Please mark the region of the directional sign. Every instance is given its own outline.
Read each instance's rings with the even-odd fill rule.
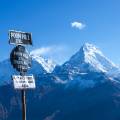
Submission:
[[[33,76],[34,75],[27,76],[13,75],[12,77],[14,84],[14,88],[17,89],[34,89],[35,87],[35,80]]]
[[[24,46],[19,45],[15,47],[12,51],[10,55],[10,59],[11,63],[16,70],[20,72],[27,72],[27,71],[31,66],[31,58],[29,54],[25,48]]]
[[[18,31],[10,30],[9,33],[9,42],[10,44],[21,45],[32,45],[32,38],[31,33],[22,32]]]

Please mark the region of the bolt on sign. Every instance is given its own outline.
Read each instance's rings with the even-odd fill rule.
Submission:
[[[33,76],[34,75],[25,76],[17,75],[13,75],[12,77],[14,85],[14,88],[17,89],[34,89],[35,87],[35,80]]]
[[[9,33],[9,42],[10,44],[21,45],[32,45],[32,37],[31,33],[29,33],[18,31],[10,30]]]

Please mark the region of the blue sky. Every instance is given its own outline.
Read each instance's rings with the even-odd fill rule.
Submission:
[[[1,40],[0,47],[0,61],[10,57],[9,56],[10,52],[14,46],[8,44],[8,30],[13,29],[28,32],[32,32],[33,46],[28,47],[29,51],[34,50],[40,48],[39,50],[46,50],[45,54],[54,59],[58,62],[63,62],[69,58],[73,54],[80,49],[80,46],[86,42],[92,43],[99,47],[107,57],[117,64],[120,64],[120,52],[119,54],[120,48],[120,13],[119,15],[120,9],[120,0],[0,0],[0,42]],[[52,50],[47,54],[48,49]]]

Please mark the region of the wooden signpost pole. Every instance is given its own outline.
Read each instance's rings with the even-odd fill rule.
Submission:
[[[21,96],[22,100],[21,98],[22,102],[22,120],[26,120],[26,93],[25,95],[26,92],[23,88],[21,91]],[[26,74],[24,72],[20,72],[20,75],[23,76]]]
[[[22,95],[22,119],[25,120],[26,120],[26,101],[25,90],[23,90],[21,91]]]

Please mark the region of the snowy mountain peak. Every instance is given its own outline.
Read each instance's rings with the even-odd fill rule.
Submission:
[[[95,45],[87,43],[85,43],[76,54],[71,57],[71,59],[67,62],[65,63],[68,64],[70,63],[72,66],[79,68],[78,69],[84,70],[82,71],[86,70],[103,72],[107,72],[113,69],[115,69],[119,68],[106,57],[104,55]]]
[[[102,56],[104,56],[100,50],[94,45],[92,44],[86,43],[80,48],[83,49],[84,53],[88,53],[92,55],[95,53],[97,53],[101,55]]]
[[[38,54],[38,50],[37,53],[34,51],[33,50],[30,54],[33,59],[34,60],[38,62],[40,64],[41,64],[44,69],[49,73],[51,73],[55,67],[56,66],[55,61],[54,63],[51,59],[47,59],[41,56],[39,52]]]

